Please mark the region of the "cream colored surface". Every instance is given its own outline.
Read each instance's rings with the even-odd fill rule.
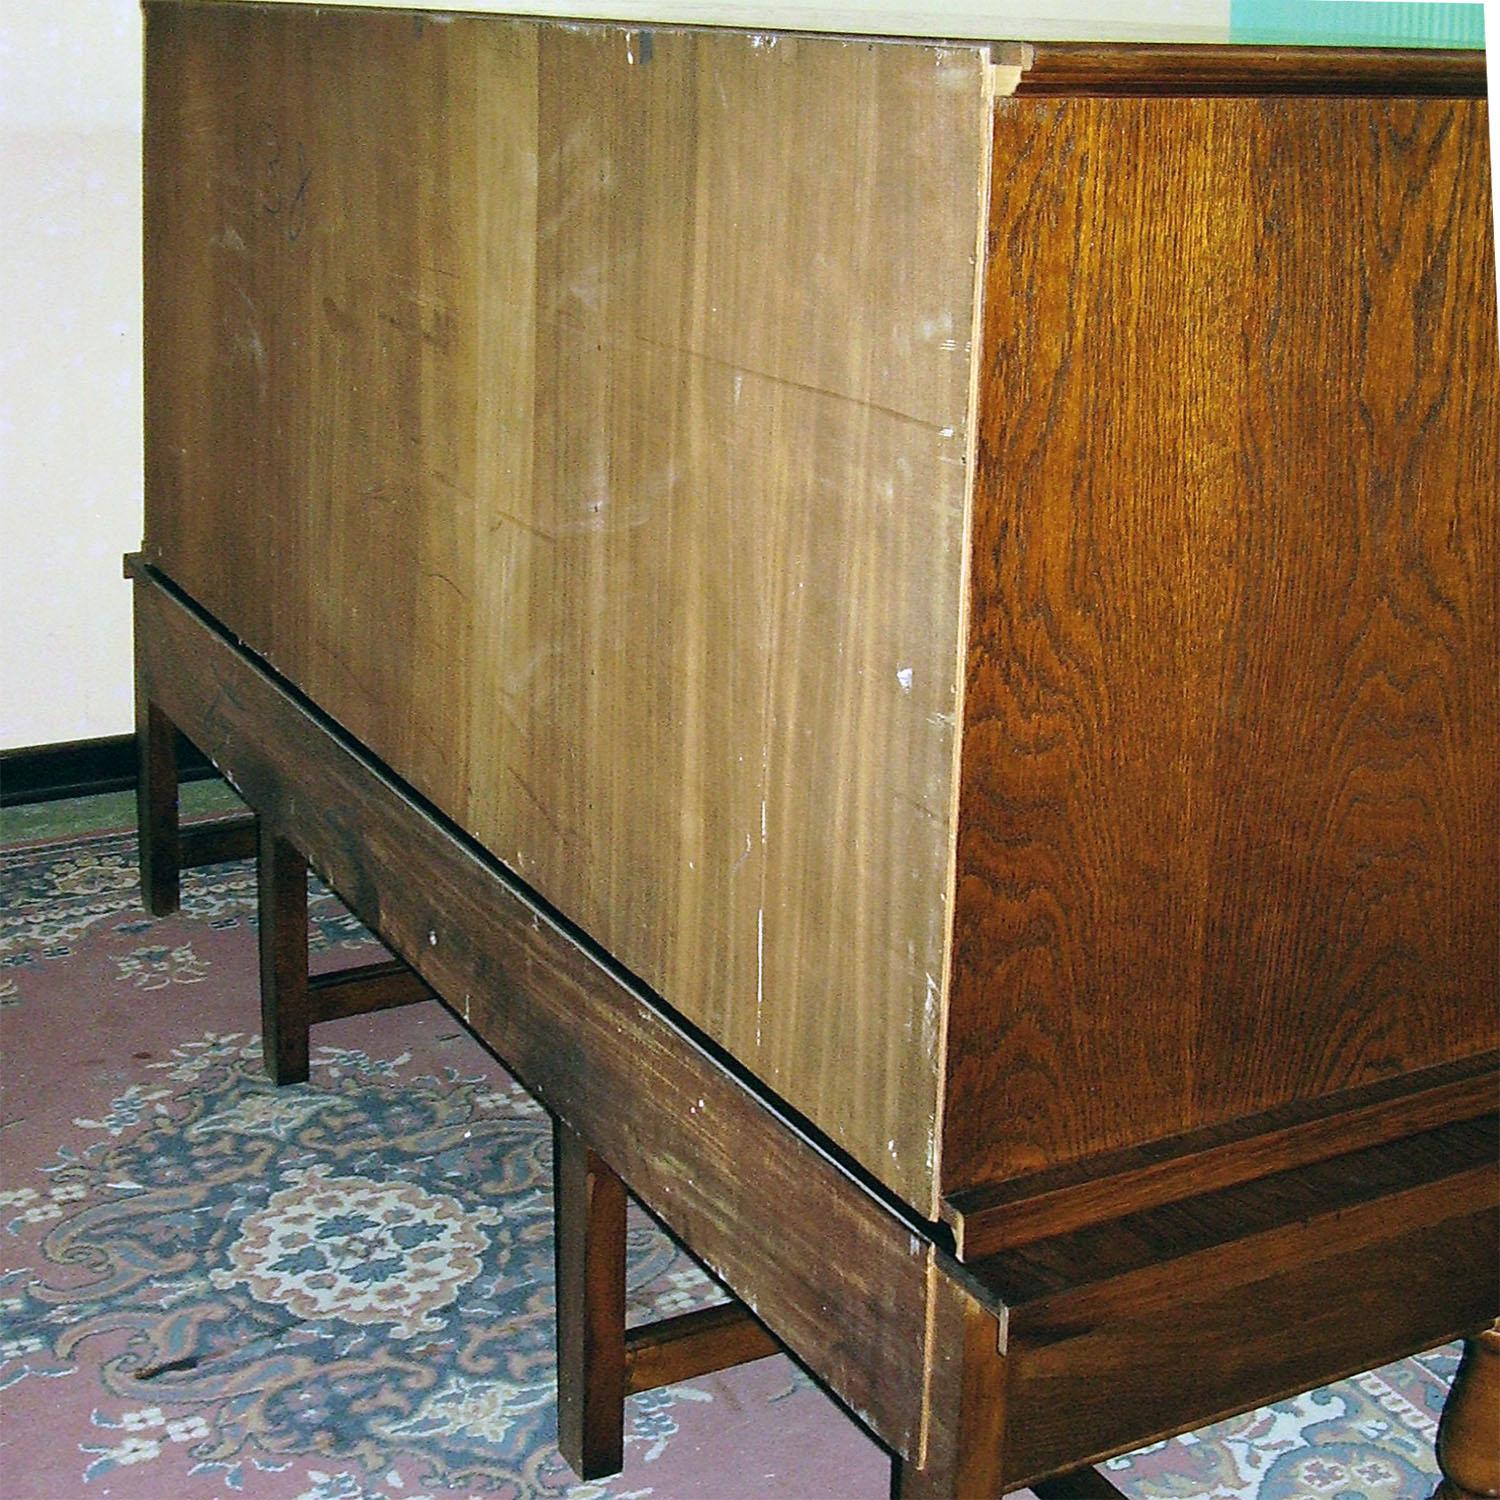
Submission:
[[[512,7],[487,0],[455,5],[436,0],[373,0],[381,8],[414,8],[453,12],[514,12],[551,17],[587,16],[592,19],[721,26],[750,30],[777,30],[951,39],[1102,40],[1217,43],[1229,40],[1230,0],[1145,0],[1134,5],[1115,0],[1074,0],[1070,3],[1048,3],[1044,0],[996,0],[989,4],[948,4],[941,0],[908,0],[900,5],[878,0],[846,0],[840,4],[792,4],[768,0],[591,0],[584,6],[564,0],[528,0]],[[368,5],[371,0],[324,0],[332,4]]]
[[[70,0],[60,7],[7,5],[0,14],[0,312],[5,332],[0,354],[0,749],[126,731],[132,720],[129,597],[120,575],[120,553],[138,543],[141,528],[139,87],[138,12],[127,0]]]

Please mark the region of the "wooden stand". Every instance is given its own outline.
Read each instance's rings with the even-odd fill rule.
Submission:
[[[1065,1232],[964,1266],[940,1236],[835,1159],[633,981],[150,568],[135,572],[143,769],[142,873],[148,901],[169,909],[175,890],[176,797],[164,784],[163,740],[176,725],[225,770],[259,815],[268,1068],[282,1082],[305,1076],[308,1027],[329,1016],[437,995],[486,1041],[557,1118],[560,1424],[565,1454],[584,1473],[605,1473],[620,1462],[620,1404],[627,1393],[786,1348],[894,1452],[896,1496],[989,1497],[1035,1482],[1043,1495],[1109,1493],[1104,1480],[1072,1472],[1108,1455],[1473,1331],[1495,1317],[1497,1119],[1459,1119],[1388,1143]],[[623,1328],[623,1181],[744,1303],[629,1332]],[[411,967],[306,982],[305,862],[312,864]],[[1495,1334],[1473,1344],[1441,1447],[1446,1470],[1461,1493],[1488,1494],[1483,1456]]]
[[[1437,1457],[1445,1479],[1438,1500],[1465,1500],[1469,1497],[1500,1497],[1500,1324],[1467,1339],[1463,1357],[1444,1411],[1437,1439]]]

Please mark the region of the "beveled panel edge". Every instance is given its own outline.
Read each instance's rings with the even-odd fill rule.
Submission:
[[[1264,46],[1225,44],[997,43],[992,54],[997,96],[1036,97],[1262,97],[1267,96],[1484,98],[1488,94],[1484,50]]]
[[[1309,1102],[1302,1102],[1138,1147],[1125,1148],[1029,1177],[955,1193],[943,1203],[943,1219],[954,1231],[957,1257],[968,1262],[1085,1226],[1360,1150],[1489,1112],[1500,1095],[1500,1052],[1489,1052]]]

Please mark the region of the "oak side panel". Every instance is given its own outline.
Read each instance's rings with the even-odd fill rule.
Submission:
[[[152,4],[148,9],[149,558],[682,1013],[698,1023],[892,1188],[931,1214],[955,778],[973,308],[988,123],[983,49],[399,15]]]
[[[1483,102],[1082,100],[998,102],[976,497],[943,1182],[955,1191],[1475,1055],[1496,1042],[1497,948],[1497,423],[1496,322]]]

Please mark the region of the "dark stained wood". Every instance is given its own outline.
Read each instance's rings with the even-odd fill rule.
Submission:
[[[139,782],[137,737],[132,733],[0,750],[0,807],[5,807],[137,789]],[[178,783],[214,777],[215,771],[188,741],[179,739],[176,748]]]
[[[1492,1204],[1479,1213],[1429,1226],[1391,1227],[1388,1237],[1326,1262],[1292,1262],[1274,1268],[1252,1286],[1219,1291],[1212,1283],[1187,1284],[1182,1304],[1191,1315],[1112,1320],[1033,1349],[1023,1340],[1014,1340],[1007,1482],[1018,1487],[1045,1470],[1106,1457],[1369,1369],[1453,1338],[1494,1306],[1493,1277],[1497,1254],[1496,1213]],[[1342,1279],[1340,1292],[1330,1295],[1330,1278]]]
[[[207,820],[180,826],[179,834],[180,862],[182,868],[193,868],[256,857],[258,847],[258,836],[255,817],[251,815]]]
[[[564,1447],[595,1473],[615,1463],[631,1348],[664,1363],[729,1351],[732,1313],[626,1337],[619,1316],[623,1182],[896,1453],[899,1496],[982,1498],[1479,1327],[1496,1313],[1496,1121],[1472,1118],[1497,1036],[1500,423],[1485,108],[1474,91],[1474,59],[1049,48],[949,49],[662,33],[649,69],[627,30],[153,3],[146,74],[148,554],[193,594],[137,562],[139,703],[186,728],[260,812],[263,996],[271,1076],[304,1077],[317,988],[307,980],[305,857],[558,1117]],[[176,815],[155,794],[142,816],[178,867]],[[934,1244],[943,1198],[968,1264]],[[332,995],[417,994],[392,977]]]
[[[1434,1500],[1467,1500],[1471,1497],[1500,1497],[1500,1323],[1466,1339],[1464,1354],[1443,1411],[1437,1438],[1437,1458],[1445,1483]]]
[[[306,1082],[309,1075],[309,1027],[311,1020],[308,968],[307,865],[301,853],[275,828],[263,821],[259,824],[258,885],[260,918],[258,936],[260,962],[262,1047],[266,1072],[277,1086]]]
[[[430,986],[406,964],[399,959],[311,975],[309,979],[309,1018],[312,1025],[329,1020],[421,1003],[438,998]]]
[[[1072,1163],[1058,1169],[960,1194],[945,1205],[944,1218],[954,1228],[958,1258],[966,1261],[1167,1202],[1207,1192],[1492,1111],[1500,1094],[1494,1053],[1408,1075],[1320,1101],[1302,1102],[1199,1132]]]
[[[691,1379],[782,1352],[784,1347],[742,1304],[730,1301],[630,1329],[626,1333],[626,1391],[631,1394]]]
[[[624,1400],[627,1392],[625,1329],[626,1201],[624,1185],[608,1166],[564,1121],[554,1120],[554,1176],[558,1408],[558,1444],[564,1458],[583,1480],[616,1474],[623,1465]]]
[[[1047,1479],[1033,1480],[1029,1487],[1040,1500],[1111,1500],[1124,1494],[1094,1468],[1082,1468]]]
[[[944,1274],[934,1275],[927,1395],[928,1419],[921,1456],[892,1462],[891,1500],[985,1500],[1003,1495],[1008,1488],[1003,1471],[1003,1444],[1007,1418],[1007,1363],[1001,1351],[1003,1325],[991,1308],[984,1307],[964,1284]]]
[[[1185,1269],[1228,1286],[1252,1281],[1272,1263],[1304,1254],[1325,1258],[1354,1249],[1388,1232],[1392,1215],[1402,1222],[1434,1222],[1495,1199],[1500,1127],[1494,1113],[1484,1119],[1454,1124],[1396,1142],[1137,1213],[999,1255],[973,1268],[975,1275],[1009,1306],[1014,1327],[1108,1316],[1126,1308],[1141,1315],[1180,1296]]]
[[[1231,45],[1044,43],[1031,48],[1016,93],[1020,96],[1169,96],[1206,97],[1240,96],[1485,97],[1486,87],[1485,53],[1479,50],[1274,47]]]
[[[179,908],[180,896],[179,806],[174,726],[154,703],[144,696],[138,684],[136,696],[138,771],[136,786],[139,867],[142,902],[148,912],[157,917],[169,916]]]
[[[1008,1310],[1009,1401],[1006,1480],[1015,1486],[1065,1465],[1089,1462],[1437,1344],[1493,1316],[1500,1299],[1494,1275],[1497,1253],[1496,1121],[1455,1124],[1397,1143],[1171,1205],[994,1257],[973,1270]]]
[[[1500,1042],[1500,838],[1494,749],[1500,730],[1496,597],[1500,432],[1486,114],[1483,102],[1367,100],[997,100],[981,397],[942,1177],[947,1195],[1479,1056]]]
[[[665,1224],[894,1451],[913,1452],[920,1446],[929,1271],[935,1248],[716,1061],[644,989],[583,945],[495,863],[429,809],[152,573],[137,584],[137,648],[144,677],[157,699],[241,789],[248,803],[305,849],[321,876],[488,1042],[543,1105],[577,1129]],[[771,1240],[752,1230],[775,1224]]]

